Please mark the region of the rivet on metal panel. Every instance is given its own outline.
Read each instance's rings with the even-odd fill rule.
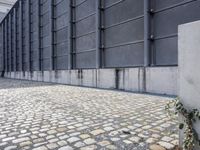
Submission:
[[[151,41],[155,40],[154,39],[154,35],[151,35],[150,38]]]
[[[149,12],[152,16],[154,13],[154,9],[151,8]]]

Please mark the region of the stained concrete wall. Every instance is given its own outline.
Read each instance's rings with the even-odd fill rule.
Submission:
[[[183,103],[188,109],[192,109],[196,108],[200,110],[200,21],[196,21],[198,22],[194,22],[182,25],[179,26],[179,32],[178,34],[179,38],[178,42],[179,50],[179,93],[180,98]],[[195,125],[195,127],[199,134],[200,136],[200,122],[198,121]],[[197,147],[196,150],[200,150],[200,147]],[[183,138],[183,134],[181,134],[181,139]]]
[[[170,95],[177,95],[177,79],[178,71],[177,67],[154,67],[152,68],[147,68],[146,71],[146,90],[151,93],[158,93]]]
[[[58,83],[70,85],[81,86],[100,88],[107,89],[116,89],[126,91],[137,92],[141,92],[172,95],[177,95],[177,67],[157,67],[155,68],[151,67],[147,68],[141,67],[136,68],[124,68],[118,69],[120,68],[106,69],[88,69],[70,70],[48,71],[18,72],[5,73],[5,77],[9,78],[29,80],[38,81]]]

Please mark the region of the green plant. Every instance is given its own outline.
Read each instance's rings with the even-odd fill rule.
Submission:
[[[198,120],[200,120],[200,111],[199,113],[198,109],[188,110],[186,109],[182,103],[181,103],[179,98],[174,99],[176,100],[171,101],[167,104],[165,108],[169,115],[172,117],[172,113],[176,115],[178,114],[182,116],[183,116],[183,123],[180,123],[179,125],[179,129],[184,131],[183,148],[186,150],[193,150],[196,143],[200,145],[200,140],[196,131],[193,124]]]

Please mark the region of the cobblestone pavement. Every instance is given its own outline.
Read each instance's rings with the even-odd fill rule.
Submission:
[[[176,145],[178,137],[177,132],[177,123],[166,116],[164,109],[165,105],[170,98],[156,96],[137,94],[115,91],[110,91],[86,88],[68,86],[43,83],[26,81],[21,81],[5,79],[0,79],[0,150],[9,150],[13,149],[22,150],[28,149],[39,150],[74,150],[78,149],[85,150],[92,150],[96,149],[105,150],[109,149],[126,150],[146,150],[153,149],[166,150],[163,147],[170,149]]]

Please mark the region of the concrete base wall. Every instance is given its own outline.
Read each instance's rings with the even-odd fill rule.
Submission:
[[[154,68],[147,68],[146,71],[146,90],[151,93],[158,93],[172,95],[177,95],[178,85],[177,81],[178,71],[177,67],[158,67]]]
[[[17,72],[5,73],[5,77],[9,78],[18,79],[30,80],[35,81],[49,82],[65,84],[70,85],[81,86],[101,88],[108,89],[117,89],[126,91],[139,92],[143,92],[160,94],[175,95],[177,94],[177,67],[166,67],[146,68],[140,67],[142,68],[138,68],[106,69],[94,69],[72,70],[48,71],[21,72]]]
[[[199,109],[200,112],[200,58],[200,21],[190,23],[179,26],[179,39],[178,43],[179,49],[179,76],[180,80],[179,83],[179,96],[184,105],[190,110],[195,109]],[[200,121],[195,122],[195,128],[198,133],[200,138]],[[181,140],[184,138],[182,132],[180,133]],[[200,148],[198,145],[195,150],[199,150]]]

